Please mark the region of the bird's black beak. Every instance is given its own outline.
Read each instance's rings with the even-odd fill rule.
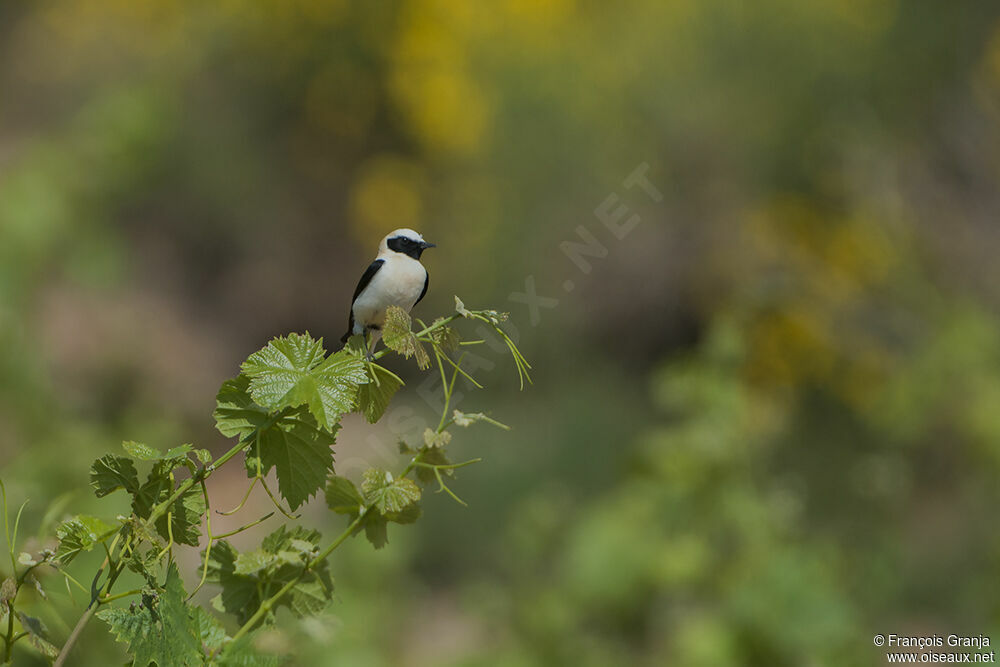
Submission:
[[[423,241],[421,241],[421,247],[424,249],[436,247],[436,244]]]

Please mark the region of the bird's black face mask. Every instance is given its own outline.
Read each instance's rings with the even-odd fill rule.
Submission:
[[[387,241],[387,247],[392,250],[406,255],[414,259],[419,260],[423,251],[428,248],[435,247],[435,244],[419,241],[403,236],[398,236],[392,238]]]

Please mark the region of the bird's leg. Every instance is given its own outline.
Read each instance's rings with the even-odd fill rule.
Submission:
[[[368,330],[366,329],[363,333],[363,344],[365,355],[365,360],[372,361],[372,354],[369,348],[368,341]]]
[[[378,343],[381,338],[382,334],[380,329],[373,329],[371,335],[371,339],[369,355],[373,355],[377,347]]]

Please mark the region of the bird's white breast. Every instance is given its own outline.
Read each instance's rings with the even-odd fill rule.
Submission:
[[[404,255],[393,253],[389,256],[383,257],[384,263],[354,303],[353,310],[356,323],[366,326],[380,326],[384,323],[385,309],[390,305],[396,305],[409,312],[422,293],[427,275],[426,271],[420,262]]]

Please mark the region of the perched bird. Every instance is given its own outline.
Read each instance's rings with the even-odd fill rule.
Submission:
[[[346,344],[351,335],[372,333],[370,348],[366,340],[365,346],[369,356],[377,343],[385,317],[386,308],[391,305],[399,306],[408,312],[424,297],[428,288],[428,273],[419,260],[423,251],[436,245],[425,241],[421,235],[410,229],[403,228],[391,232],[380,243],[378,255],[361,277],[353,296],[348,331],[340,341]]]

